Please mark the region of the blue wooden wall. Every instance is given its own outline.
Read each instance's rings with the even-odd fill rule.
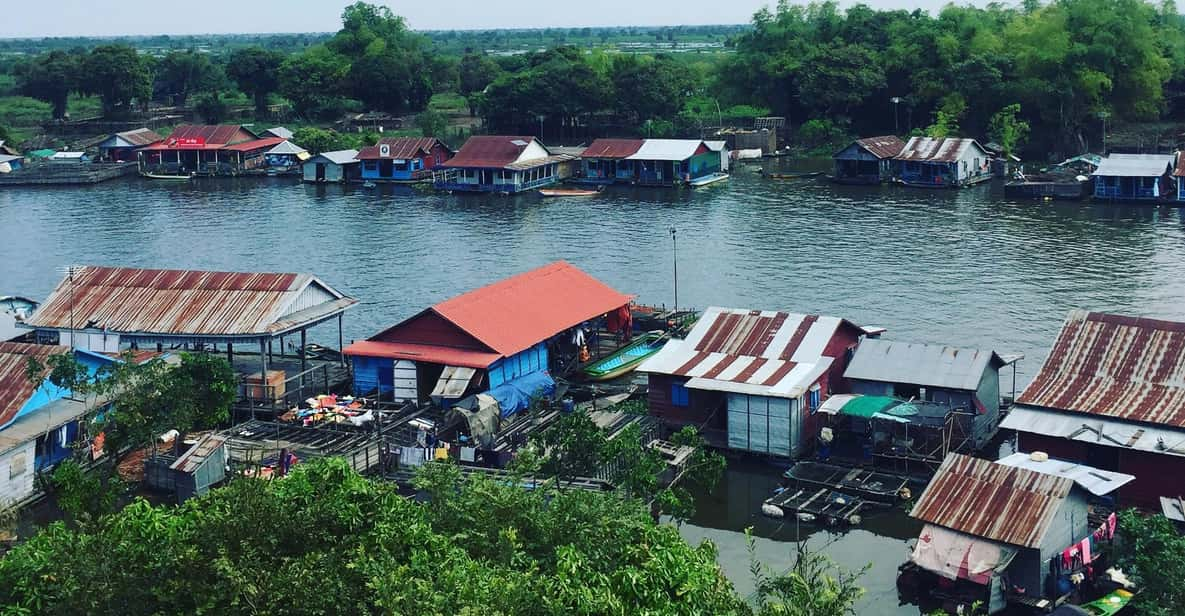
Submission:
[[[490,388],[494,388],[525,374],[542,371],[548,369],[548,352],[546,343],[539,343],[534,346],[512,356],[499,360],[490,366],[488,370]]]

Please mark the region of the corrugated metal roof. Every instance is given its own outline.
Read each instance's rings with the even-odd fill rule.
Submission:
[[[171,148],[180,139],[202,139],[208,145],[225,145],[248,141],[257,137],[254,133],[239,125],[181,125],[176,127],[162,145],[167,145]]]
[[[629,303],[631,298],[613,289],[565,261],[559,261],[494,283],[437,304],[432,310],[504,357],[515,354],[585,321],[596,318]]]
[[[442,166],[449,167],[498,168],[504,168],[516,162],[518,158],[531,143],[536,141],[535,137],[529,136],[474,136],[469,138],[453,158]]]
[[[213,433],[207,435],[191,447],[171,465],[170,469],[179,471],[186,474],[192,474],[213,454],[219,451],[225,444],[230,437]],[[219,460],[220,464],[225,462]]]
[[[28,359],[33,358],[45,366],[49,356],[71,352],[67,347],[10,342],[0,342],[0,427],[4,426],[14,419],[23,406],[33,395],[49,372],[48,368],[42,371],[41,377],[36,384],[30,382],[27,375]]]
[[[875,156],[882,159],[897,157],[907,145],[900,138],[894,135],[885,136],[869,137],[856,140],[855,143]]]
[[[945,138],[911,137],[899,154],[892,158],[898,160],[920,162],[954,162],[958,160],[970,149],[978,149],[985,157],[989,154],[974,139],[964,138]]]
[[[26,324],[33,328],[56,329],[93,329],[132,334],[232,336],[274,334],[306,322],[313,322],[335,314],[356,303],[311,275],[286,273],[243,273],[83,266],[75,269],[73,279],[65,277]],[[310,306],[294,306],[305,290],[316,287],[328,299]]]
[[[15,160],[22,160],[24,156],[8,155],[0,154],[0,163],[9,163]]]
[[[289,141],[285,140],[268,150],[267,154],[274,154],[278,155],[285,154],[289,154],[294,155],[308,152],[305,149]]]
[[[801,396],[803,388],[815,382],[831,364],[832,358],[824,355],[826,348],[841,327],[858,328],[845,320],[834,317],[714,307],[707,308],[684,340],[671,340],[656,354],[638,368],[643,372],[689,377],[688,387],[788,398]]]
[[[722,140],[705,140],[704,143],[710,150],[719,152],[727,149],[727,142]]]
[[[596,139],[583,152],[581,156],[587,158],[623,159],[636,153],[642,146],[644,140],[638,139]]]
[[[1022,432],[1062,438],[1099,445],[1150,452],[1162,455],[1185,456],[1185,433],[1179,428],[1159,427],[1073,413],[1062,412],[1016,404],[1011,407],[1000,428]]]
[[[117,133],[115,135],[133,146],[145,146],[162,141],[163,137],[148,128],[141,128]]]
[[[510,170],[524,170],[543,165],[548,164],[572,160],[576,157],[568,154],[557,154],[542,158],[530,159],[506,165],[504,168]]]
[[[291,140],[294,136],[293,132],[285,127],[275,127],[267,129],[263,132],[262,136],[272,136],[279,137],[286,140]]]
[[[277,137],[269,137],[242,142],[227,146],[221,149],[228,151],[232,151],[245,152],[253,150],[273,147],[284,142],[284,139]]]
[[[1155,177],[1162,176],[1174,166],[1174,155],[1136,154],[1111,154],[1102,160],[1098,167],[1091,175],[1096,176],[1123,177]]]
[[[984,372],[991,365],[1000,366],[1005,363],[992,351],[959,348],[948,346],[901,342],[869,338],[861,341],[845,373],[845,378],[892,383],[903,383],[963,390],[976,390]]]
[[[362,148],[359,152],[357,158],[361,160],[386,158],[391,159],[413,159],[430,154],[433,148],[439,145],[444,146],[438,139],[427,137],[418,138],[412,137],[402,137],[398,138],[381,138],[376,145]],[[387,156],[382,155],[382,145],[389,147]]]
[[[370,340],[355,341],[345,349],[344,353],[348,356],[355,356],[397,359],[404,359],[429,363],[477,368],[486,368],[502,357],[499,353],[486,352],[443,346],[437,346],[411,343]]]
[[[1020,404],[1185,428],[1185,323],[1081,311],[1071,311],[1037,376],[1017,399]]]
[[[322,158],[331,163],[339,165],[343,165],[360,162],[357,160],[358,150],[343,150],[339,151],[323,152],[306,162],[315,162],[317,158]]]
[[[1058,510],[1075,483],[1070,479],[1005,465],[953,453],[948,455],[910,513],[912,517],[975,536],[1026,547],[1039,547]]]
[[[996,461],[999,464],[1067,478],[1072,480],[1080,487],[1097,496],[1103,496],[1112,492],[1136,478],[1132,475],[1102,470],[1080,464],[1050,458],[1043,461],[1034,460],[1029,453],[1015,453]]]
[[[638,150],[625,158],[632,160],[682,161],[692,157],[701,146],[707,147],[702,140],[670,139],[646,139]]]

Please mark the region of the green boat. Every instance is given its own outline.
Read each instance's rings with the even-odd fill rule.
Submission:
[[[591,363],[584,368],[583,372],[587,379],[593,381],[604,381],[619,377],[633,370],[647,358],[659,351],[665,343],[667,336],[665,332],[653,331],[642,335],[631,343],[606,357]]]
[[[1118,589],[1097,600],[1078,606],[1094,616],[1110,616],[1117,613],[1125,607],[1132,599],[1133,593],[1123,589]]]

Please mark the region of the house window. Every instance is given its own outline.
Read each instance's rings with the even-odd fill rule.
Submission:
[[[674,406],[689,407],[689,393],[687,388],[682,384],[675,383],[677,384],[672,384],[671,393],[671,402]]]

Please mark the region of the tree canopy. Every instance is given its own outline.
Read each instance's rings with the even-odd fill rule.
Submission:
[[[80,87],[83,92],[97,95],[101,98],[105,115],[110,115],[129,110],[134,102],[145,103],[151,98],[153,81],[152,61],[141,55],[132,47],[120,43],[96,46],[82,61]]]

